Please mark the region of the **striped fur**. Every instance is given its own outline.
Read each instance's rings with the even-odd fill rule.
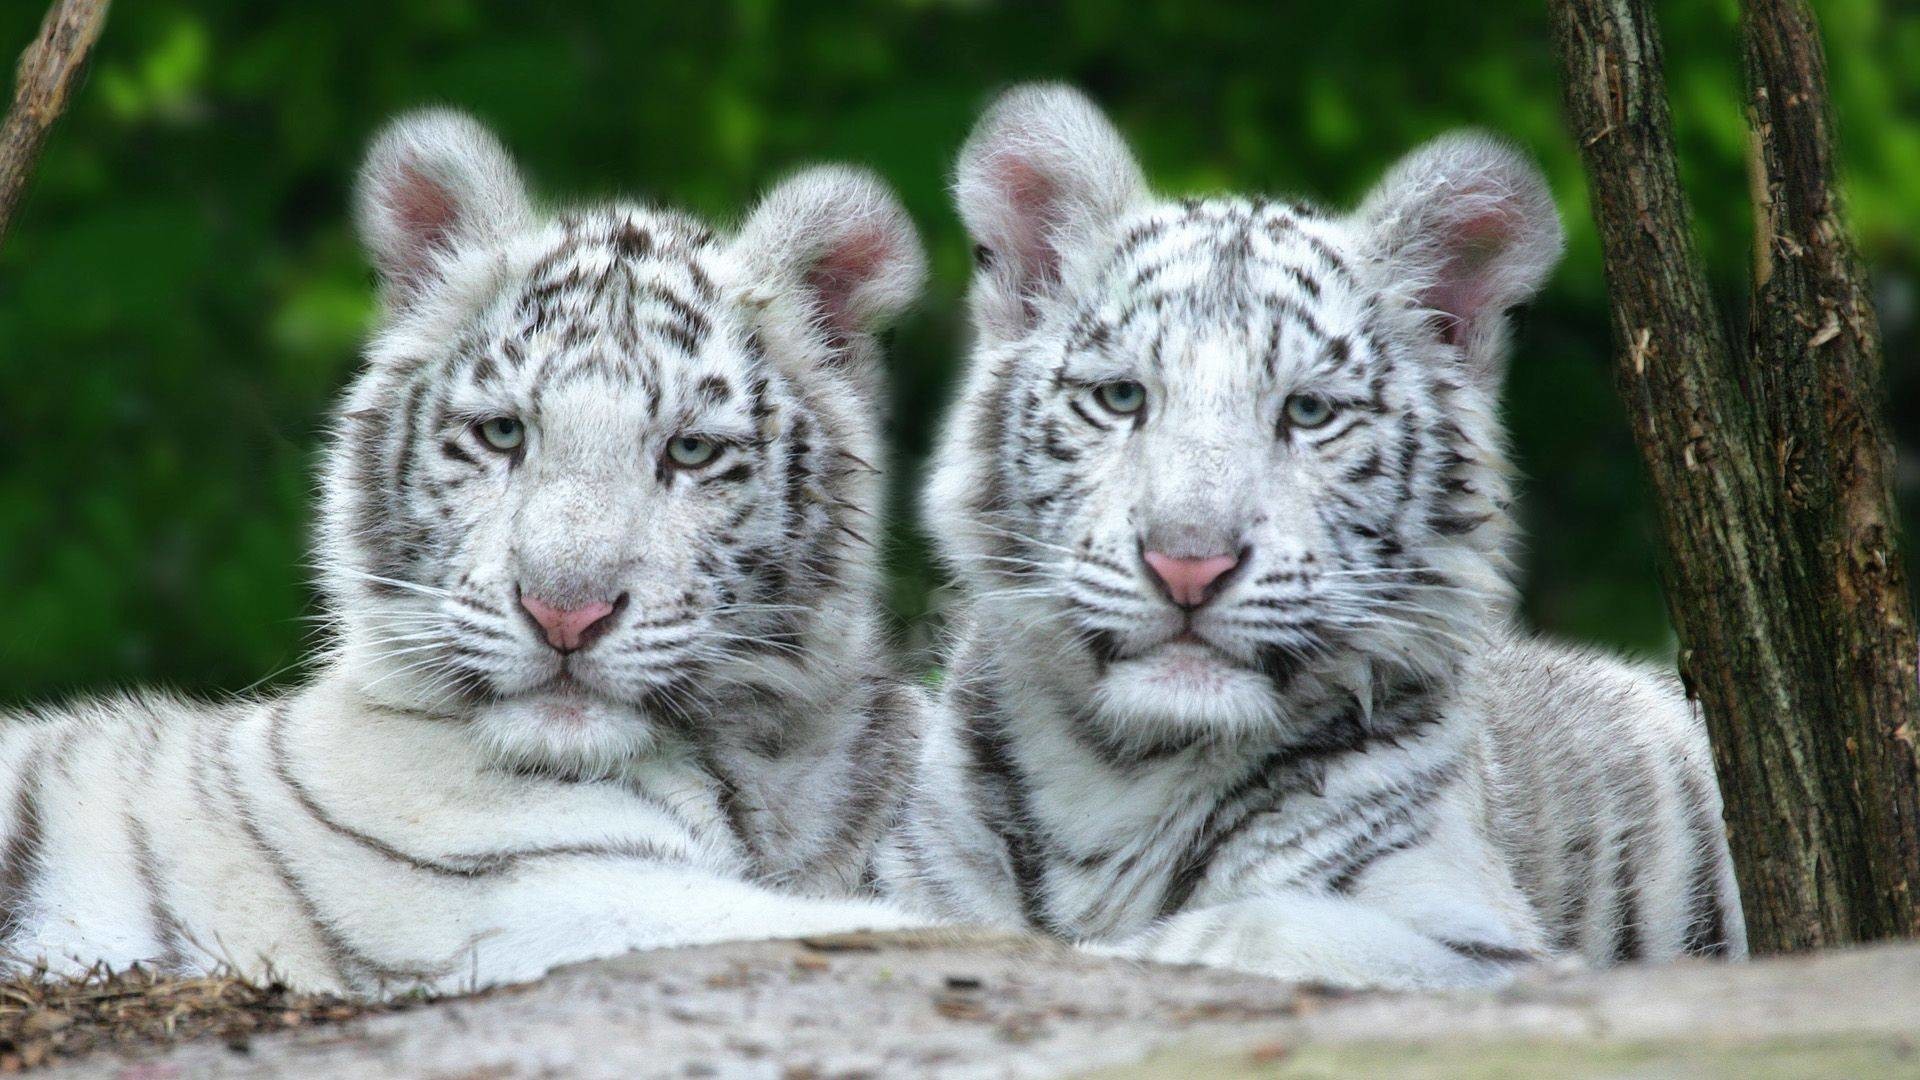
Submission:
[[[886,857],[886,878],[899,895],[946,918],[1027,926],[1118,954],[1216,964],[1347,985],[1448,986],[1498,981],[1532,958],[1575,953],[1594,963],[1745,949],[1703,732],[1670,678],[1536,642],[1511,631],[1509,473],[1495,407],[1507,351],[1505,310],[1531,296],[1559,256],[1560,226],[1539,174],[1513,151],[1482,136],[1449,136],[1410,156],[1354,215],[1261,198],[1156,199],[1106,118],[1075,91],[1046,87],[1013,91],[985,117],[962,155],[956,192],[976,248],[974,363],[940,450],[926,509],[969,601],[908,807]],[[1188,612],[1154,586],[1142,552],[1238,559],[1212,599]],[[1138,384],[1144,406],[1117,410],[1108,389]]]
[[[364,370],[347,393],[326,458],[318,561],[335,641],[312,683],[286,697],[208,705],[140,695],[10,717],[0,735],[8,797],[0,814],[0,915],[11,960],[77,972],[98,961],[198,973],[223,964],[251,977],[356,993],[463,989],[534,977],[559,963],[636,948],[921,922],[860,895],[922,708],[881,657],[870,534],[877,495],[879,366],[872,330],[916,293],[922,262],[912,227],[884,187],[853,170],[813,169],[777,188],[731,238],[676,213],[624,204],[543,215],[530,205],[506,153],[470,119],[433,112],[398,121],[373,147],[359,190],[360,223],[382,275],[385,312]],[[570,608],[607,600],[614,612],[590,644],[569,653],[547,645],[521,596]],[[667,444],[691,436],[718,449],[698,466],[676,464]],[[487,435],[502,416],[518,422],[519,444]]]

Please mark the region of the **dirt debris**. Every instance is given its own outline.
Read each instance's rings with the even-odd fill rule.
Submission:
[[[242,1052],[256,1035],[342,1022],[370,1014],[393,1012],[425,1002],[417,998],[384,1003],[353,1002],[330,996],[299,994],[278,985],[258,986],[230,976],[175,978],[137,967],[120,973],[98,970],[81,979],[56,978],[39,971],[0,981],[0,1073],[12,1074],[106,1049],[135,1050],[200,1039],[218,1040]]]

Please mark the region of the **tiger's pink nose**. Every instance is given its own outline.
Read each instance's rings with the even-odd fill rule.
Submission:
[[[597,601],[577,608],[563,609],[529,595],[521,595],[521,605],[542,629],[549,644],[561,653],[569,653],[581,649],[604,630],[609,619],[616,609],[616,602]]]
[[[1238,556],[1225,554],[1196,558],[1176,557],[1153,551],[1145,551],[1142,556],[1148,567],[1173,602],[1184,608],[1197,608],[1211,598],[1220,579],[1240,563]]]

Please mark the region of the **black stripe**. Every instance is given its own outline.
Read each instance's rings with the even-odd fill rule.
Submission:
[[[1131,257],[1141,246],[1164,235],[1167,227],[1163,220],[1154,219],[1133,227],[1120,241],[1115,250],[1112,262],[1117,265]]]
[[[1441,944],[1453,952],[1472,960],[1493,963],[1525,963],[1542,959],[1537,953],[1529,950],[1483,942],[1461,942],[1442,939]]]
[[[216,745],[196,745],[189,762],[191,783],[198,805],[205,811],[218,819],[239,821],[250,837],[255,835],[251,822],[244,820],[244,809],[235,801],[231,814],[218,813],[216,809],[218,794],[208,775],[215,766],[216,751],[226,745],[218,733],[238,721],[235,715],[222,711],[199,718],[196,739],[199,744],[212,743]],[[331,949],[323,936],[320,943],[326,952],[326,960],[336,980],[344,984],[351,984],[344,957]],[[296,904],[304,898],[301,894],[295,893]],[[256,850],[265,850],[256,839]]]
[[[650,320],[640,325],[642,330],[653,332],[667,339],[688,356],[697,356],[704,338],[696,334],[688,327],[678,322],[655,320]]]
[[[628,219],[615,231],[611,239],[614,247],[623,257],[630,259],[640,259],[650,256],[654,249],[653,237],[646,231]]]
[[[1192,749],[1207,740],[1208,734],[1201,730],[1175,730],[1161,732],[1154,736],[1141,738],[1127,738],[1110,725],[1102,723],[1090,709],[1073,712],[1069,720],[1069,731],[1075,742],[1110,768],[1121,771],[1133,771]]]
[[[1135,592],[1113,586],[1089,577],[1082,576],[1073,579],[1073,585],[1091,592],[1099,596],[1121,601],[1132,601],[1139,598]]]
[[[738,784],[730,775],[718,767],[717,762],[709,758],[705,763],[706,770],[715,782],[717,801],[728,823],[730,832],[745,851],[749,860],[756,865],[762,864],[766,857],[757,842],[756,831],[752,828],[748,808],[742,799]]]
[[[1683,762],[1679,763],[1681,784],[1688,802],[1689,849],[1692,865],[1689,880],[1689,920],[1682,950],[1688,955],[1723,956],[1730,952],[1725,903],[1720,891],[1722,861],[1726,846],[1723,828],[1712,807],[1707,783]]]
[[[449,438],[443,441],[442,448],[444,455],[470,466],[477,465],[477,460],[473,457],[453,439]]]
[[[1615,860],[1613,880],[1614,900],[1612,962],[1625,963],[1641,958],[1643,946],[1640,930],[1640,915],[1637,891],[1637,868],[1633,855],[1640,849],[1642,829],[1636,825],[1621,830],[1615,841]]]
[[[1389,803],[1397,796],[1407,796],[1416,809],[1433,800],[1444,781],[1460,771],[1453,762],[1414,776],[1404,783],[1353,800],[1335,813],[1275,838],[1261,838],[1253,852],[1270,858],[1284,851],[1293,851],[1307,842],[1354,826],[1354,822],[1366,822],[1348,836],[1351,851],[1375,845],[1381,831],[1395,824],[1404,824],[1412,818],[1405,803]],[[1261,862],[1251,857],[1222,884],[1231,893],[1247,878],[1261,869]],[[1336,872],[1328,886],[1335,892],[1346,892],[1360,873],[1355,870],[1344,879]]]
[[[1265,303],[1272,313],[1283,316],[1317,342],[1326,342],[1330,336],[1312,312],[1289,297],[1274,295],[1265,298]]]
[[[974,809],[985,825],[999,837],[1010,862],[1023,915],[1030,927],[1060,937],[1064,931],[1047,909],[1044,880],[1044,861],[1039,843],[1030,831],[1031,818],[1025,800],[1026,780],[1012,756],[997,702],[975,683],[987,677],[976,673],[957,676],[950,692],[961,721],[960,732],[968,758],[967,771],[973,785],[992,801],[977,801]]]
[[[1368,832],[1359,850],[1352,849],[1321,859],[1300,877],[1302,884],[1315,884],[1328,891],[1340,894],[1349,894],[1362,876],[1384,857],[1414,848],[1429,839],[1432,830],[1424,825],[1413,825],[1403,819],[1390,823],[1408,826],[1412,831],[1382,843],[1373,830]],[[1388,823],[1376,822],[1375,826],[1380,829],[1388,828]]]
[[[883,680],[874,680],[864,695],[861,726],[847,755],[855,773],[849,782],[851,789],[834,811],[841,823],[828,856],[837,860],[842,854],[872,847],[880,832],[876,826],[882,815],[893,811],[897,780],[909,767],[902,733],[908,705],[899,689]]]
[[[1084,409],[1076,398],[1069,397],[1067,401],[1069,408],[1088,424],[1103,432],[1111,430],[1110,425],[1098,421]]]
[[[1591,895],[1597,886],[1595,859],[1598,838],[1589,829],[1577,834],[1565,843],[1562,857],[1567,870],[1567,882],[1562,891],[1567,900],[1556,938],[1556,949],[1565,952],[1584,952],[1587,919]]]
[[[1355,283],[1355,278],[1346,260],[1323,239],[1314,233],[1304,230],[1296,230],[1296,233],[1310,250],[1317,256],[1326,267],[1349,284]]]
[[[717,299],[718,291],[711,277],[700,263],[690,258],[684,264],[688,277],[700,299],[710,302]],[[696,240],[696,246],[704,246],[705,240]]]
[[[124,812],[124,820],[132,849],[134,870],[141,887],[147,898],[148,917],[161,951],[157,967],[163,973],[178,973],[185,968],[185,934],[177,915],[170,904],[164,876],[160,872],[145,820],[129,805]]]
[[[1384,466],[1379,452],[1377,448],[1369,451],[1367,457],[1344,473],[1341,482],[1351,485],[1357,485],[1369,481],[1382,475],[1384,471]]]
[[[9,935],[21,929],[32,887],[40,870],[39,857],[44,841],[44,823],[40,806],[42,774],[46,751],[44,745],[31,750],[23,766],[16,793],[13,825],[0,861],[0,926]]]
[[[1348,893],[1366,871],[1384,856],[1413,847],[1428,837],[1428,825],[1414,819],[1437,799],[1459,775],[1458,759],[1442,763],[1386,788],[1352,801],[1331,817],[1272,850],[1299,845],[1311,836],[1322,837],[1361,822],[1359,829],[1349,834],[1342,849],[1322,857],[1301,873],[1295,881],[1320,880],[1331,892]],[[1383,837],[1392,829],[1398,833],[1391,841]]]
[[[1391,742],[1432,719],[1422,705],[1429,694],[1412,686],[1390,690],[1388,699],[1377,706],[1373,729],[1362,723],[1356,707],[1335,713],[1290,746],[1275,750],[1215,804],[1163,895],[1161,916],[1171,915],[1185,905],[1221,851],[1263,815],[1274,811],[1292,796],[1321,790],[1325,769],[1340,758],[1366,751],[1377,742]],[[1429,797],[1444,787],[1455,765],[1447,763],[1425,773],[1436,785]],[[1404,717],[1396,724],[1379,714],[1396,710]]]
[[[927,890],[946,915],[956,921],[965,921],[975,910],[970,898],[963,899],[951,882],[953,875],[951,867],[943,863],[939,871],[934,868],[934,854],[916,842],[922,829],[896,828],[892,834],[892,843],[905,857],[912,870],[906,880],[913,885]],[[889,895],[902,895],[897,887],[885,891]],[[920,800],[916,798],[912,801],[916,808]],[[935,812],[944,815],[944,809]]]
[[[1313,785],[1297,767],[1300,758],[1291,747],[1272,752],[1239,779],[1212,808],[1168,880],[1159,909],[1161,917],[1172,915],[1183,908],[1206,876],[1220,852],[1262,814],[1271,811],[1292,794],[1307,790]]]
[[[1364,412],[1356,414],[1346,426],[1331,434],[1316,438],[1310,433],[1303,433],[1303,439],[1311,444],[1316,449],[1325,449],[1332,446],[1357,429],[1370,425],[1369,417]]]
[[[290,896],[320,942],[341,983],[353,986],[365,985],[356,975],[372,976],[376,985],[420,983],[451,972],[451,962],[440,971],[430,972],[391,967],[359,952],[323,914],[283,852],[270,842],[260,824],[259,815],[244,792],[240,776],[232,757],[232,734],[244,717],[225,714],[208,719],[217,732],[210,762],[222,772],[221,792],[235,811],[232,818]]]
[[[1060,431],[1055,424],[1048,422],[1043,427],[1042,448],[1047,455],[1057,460],[1070,463],[1079,460],[1080,452],[1060,441]]]
[[[123,808],[123,815],[133,851],[135,872],[148,900],[148,916],[161,949],[157,964],[163,973],[177,973],[185,968],[186,933],[170,901],[165,876],[161,873],[147,823],[134,802],[136,797],[143,798],[151,787],[155,762],[160,742],[160,733],[150,722],[145,731],[145,743],[141,751],[141,762]]]
[[[451,855],[440,859],[409,853],[381,839],[344,824],[326,810],[293,771],[285,743],[285,725],[290,713],[288,702],[277,703],[269,721],[268,748],[275,776],[284,784],[304,811],[321,826],[366,848],[380,856],[415,870],[446,878],[471,879],[501,876],[529,860],[577,856],[635,859],[673,864],[686,862],[686,856],[644,841],[627,841],[615,843],[555,845]],[[668,816],[691,834],[691,827],[671,812]],[[653,801],[647,800],[649,805],[661,810]]]
[[[398,496],[406,491],[411,475],[414,453],[414,449],[426,387],[425,383],[416,383],[409,391],[402,415],[403,422],[396,451],[391,478],[393,495]]]

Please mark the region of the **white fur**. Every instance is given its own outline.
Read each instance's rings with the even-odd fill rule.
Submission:
[[[398,121],[373,145],[357,198],[361,230],[383,276],[386,309],[363,372],[347,393],[326,463],[318,561],[335,639],[315,680],[280,699],[210,705],[136,696],[10,718],[0,737],[7,782],[0,892],[8,957],[66,973],[144,962],[175,973],[230,969],[302,988],[365,993],[463,990],[535,977],[557,964],[631,949],[924,922],[862,896],[870,848],[889,817],[921,702],[889,669],[879,648],[876,558],[859,534],[878,504],[878,357],[871,333],[916,294],[923,265],[912,227],[881,184],[851,169],[810,170],[776,189],[732,239],[672,212],[628,205],[537,213],[500,145],[468,118],[436,111]],[[520,596],[572,607],[619,598],[604,634],[570,655],[547,646]],[[665,452],[683,435],[719,445],[708,466],[681,469]],[[522,424],[520,447],[493,449],[481,422],[505,416]]]
[[[42,723],[18,719],[4,738],[8,759],[40,755],[33,791],[45,839],[23,893],[10,897],[9,952],[19,964],[43,963],[55,974],[81,975],[97,962],[119,969],[138,962],[180,974],[227,970],[257,981],[277,979],[300,989],[382,995],[420,989],[445,994],[535,978],[556,965],[641,948],[915,923],[872,901],[790,897],[750,883],[752,868],[730,833],[710,782],[686,762],[664,757],[637,760],[619,783],[582,783],[504,771],[459,725],[370,707],[343,673],[323,679],[286,702],[208,706],[151,698],[99,703]],[[299,800],[303,790],[330,820],[382,846],[332,828]]]
[[[1670,679],[1522,640],[1512,630],[1510,474],[1496,408],[1509,308],[1537,290],[1559,254],[1561,229],[1537,169],[1488,136],[1451,135],[1413,153],[1351,216],[1265,199],[1158,200],[1118,135],[1079,93],[1045,86],[1014,90],[988,111],[962,153],[955,196],[981,250],[972,292],[976,349],[926,497],[929,521],[970,600],[887,874],[897,893],[945,917],[1029,926],[1109,951],[1353,985],[1448,986],[1500,980],[1522,962],[1566,950],[1597,961],[1745,948],[1702,734]],[[1141,552],[1240,559],[1213,600],[1187,614],[1153,586]],[[1135,414],[1105,408],[1100,387],[1137,381],[1147,403]],[[1332,419],[1316,427],[1291,421],[1300,394],[1332,402]]]

